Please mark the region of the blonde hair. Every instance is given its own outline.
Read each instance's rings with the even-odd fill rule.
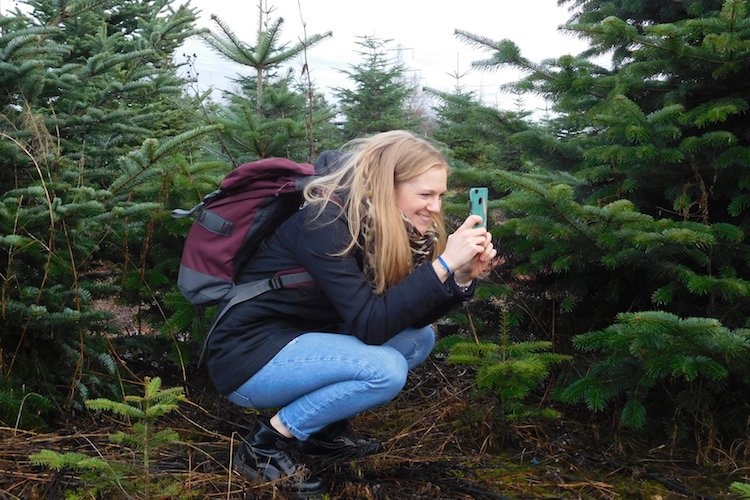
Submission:
[[[412,271],[413,262],[409,239],[400,210],[396,204],[396,186],[409,181],[433,168],[450,169],[444,157],[432,144],[405,131],[391,131],[378,134],[366,139],[352,141],[346,148],[351,150],[343,165],[333,173],[315,180],[306,187],[304,193],[307,202],[317,208],[319,216],[330,201],[341,207],[339,216],[344,216],[348,222],[350,241],[337,255],[344,255],[356,247],[368,252],[374,273],[374,291],[379,294],[399,282]],[[430,258],[433,259],[443,251],[446,239],[444,219],[441,211],[434,218],[437,240]],[[365,221],[371,221],[372,227],[367,227],[365,234],[368,241],[360,241]]]

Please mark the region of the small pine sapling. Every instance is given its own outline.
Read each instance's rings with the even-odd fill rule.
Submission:
[[[571,356],[548,352],[552,345],[549,341],[537,341],[512,342],[510,338],[511,329],[514,319],[507,301],[500,299],[493,299],[501,312],[500,342],[483,341],[474,333],[472,341],[456,336],[446,338],[441,343],[442,347],[448,349],[449,354],[447,359],[449,363],[477,367],[474,381],[478,395],[490,394],[497,398],[496,412],[499,417],[511,421],[534,417],[555,418],[560,415],[552,408],[538,408],[527,405],[524,401],[548,376],[554,365],[570,360]]]
[[[61,453],[49,450],[44,450],[31,456],[32,463],[46,466],[55,470],[71,470],[81,473],[80,482],[84,485],[73,494],[73,498],[89,497],[117,491],[131,493],[142,491],[144,498],[150,498],[154,495],[179,496],[184,499],[186,492],[181,491],[181,484],[154,482],[152,471],[156,453],[165,446],[179,440],[179,435],[171,429],[157,429],[156,420],[177,409],[180,402],[186,400],[183,389],[179,387],[161,389],[161,378],[145,378],[144,396],[126,395],[123,403],[102,398],[85,401],[87,409],[101,411],[109,411],[126,418],[131,425],[126,431],[119,431],[109,436],[112,442],[138,451],[139,464],[126,464],[107,460],[103,458],[92,458],[80,453]]]

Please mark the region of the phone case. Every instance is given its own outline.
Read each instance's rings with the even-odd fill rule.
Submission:
[[[482,216],[482,223],[474,227],[487,227],[487,219],[488,211],[487,207],[488,195],[488,189],[485,187],[474,187],[469,189],[470,210],[470,214]]]

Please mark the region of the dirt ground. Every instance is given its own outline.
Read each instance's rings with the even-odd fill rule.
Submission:
[[[712,499],[737,498],[729,494],[729,483],[746,479],[747,465],[733,464],[713,468],[696,466],[690,451],[667,451],[667,447],[607,438],[606,426],[579,423],[569,417],[546,423],[503,424],[493,419],[490,402],[471,398],[471,376],[462,367],[450,366],[436,355],[412,375],[405,390],[394,402],[353,419],[355,432],[379,438],[384,445],[384,452],[357,460],[309,462],[308,467],[327,481],[329,499],[639,499]],[[290,498],[278,485],[249,483],[228,469],[229,458],[240,437],[251,429],[256,413],[244,412],[215,395],[202,370],[190,371],[186,381],[181,381],[180,370],[161,368],[140,375],[163,376],[165,386],[184,385],[190,401],[157,425],[177,430],[181,441],[162,449],[151,465],[151,484],[173,488],[169,494],[155,494],[156,486],[148,490],[108,489],[96,498]],[[69,469],[58,472],[31,464],[28,456],[43,449],[74,451],[114,463],[138,465],[140,457],[134,449],[111,443],[108,436],[112,431],[128,427],[120,420],[104,415],[71,416],[56,433],[35,433],[0,427],[0,499],[60,498],[93,480]]]

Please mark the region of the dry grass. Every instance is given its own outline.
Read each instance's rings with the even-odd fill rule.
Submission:
[[[693,466],[691,462],[660,457],[658,450],[639,452],[634,444],[631,448],[616,447],[600,436],[605,432],[567,420],[548,424],[502,425],[493,419],[490,405],[470,399],[470,375],[437,359],[429,361],[412,376],[406,389],[396,401],[360,416],[352,421],[356,432],[380,437],[384,444],[384,452],[368,457],[340,462],[321,460],[307,464],[325,478],[331,499],[492,499],[571,498],[604,499],[627,498],[728,498],[728,483],[739,478],[707,476],[707,471]],[[180,486],[176,498],[287,498],[277,484],[250,484],[229,470],[229,457],[240,436],[248,431],[255,415],[242,412],[218,397],[199,380],[192,380],[188,392],[192,401],[163,424],[179,432],[182,441],[161,451],[155,461],[154,476]],[[58,473],[30,464],[28,456],[41,450],[75,451],[117,463],[138,464],[137,452],[110,442],[107,434],[125,425],[102,415],[68,422],[56,433],[38,433],[0,427],[0,498],[61,498],[66,490],[77,487],[80,477],[71,472]],[[122,491],[108,494],[107,498],[128,496]],[[137,492],[130,492],[130,498],[144,498]]]

